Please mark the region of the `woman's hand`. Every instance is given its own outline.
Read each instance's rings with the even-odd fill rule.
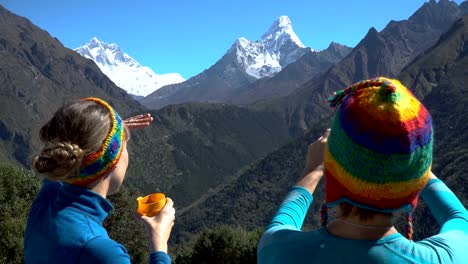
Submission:
[[[150,124],[153,120],[150,113],[145,113],[147,114],[138,115],[128,118],[124,120],[125,125],[130,129],[133,129],[144,128],[150,125]]]
[[[310,144],[308,148],[308,151],[306,159],[304,171],[303,175],[305,176],[306,175],[317,168],[318,167],[323,164],[324,160],[326,144],[327,144],[328,137],[330,134],[331,129],[326,129],[322,136],[316,141]]]
[[[327,129],[321,137],[316,141],[309,145],[308,151],[306,159],[305,166],[302,179],[296,184],[305,188],[311,193],[313,193],[318,183],[323,176],[323,165],[325,153],[325,149],[327,144],[328,137],[330,133],[330,129]]]
[[[167,253],[168,247],[168,242],[175,219],[175,211],[172,199],[167,198],[166,204],[162,210],[156,216],[152,217],[142,216],[135,212],[134,214],[137,219],[141,221],[144,225],[150,241],[150,252],[161,251]]]

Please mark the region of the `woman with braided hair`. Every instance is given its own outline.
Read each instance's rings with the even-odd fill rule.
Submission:
[[[300,181],[292,188],[264,233],[258,245],[258,263],[386,263],[390,264],[413,263],[467,263],[468,257],[468,212],[451,190],[431,172],[433,137],[432,120],[428,111],[399,81],[380,77],[357,83],[335,94],[329,101],[336,110],[331,130],[327,130],[323,136],[309,146],[304,175]],[[412,215],[420,194],[441,227],[440,233],[417,242],[412,241],[413,228]],[[323,176],[325,176],[325,202],[321,211],[323,227],[309,232],[302,232],[301,228],[316,187]],[[407,225],[403,236],[395,229],[393,221],[397,212],[406,214]],[[328,208],[336,207],[336,217],[328,222]]]
[[[33,169],[45,177],[40,191],[31,207],[25,233],[24,254],[26,263],[130,263],[130,258],[125,247],[110,239],[102,223],[114,207],[105,199],[109,195],[116,193],[123,182],[128,164],[127,144],[130,136],[129,129],[148,126],[152,122],[152,118],[149,114],[137,116],[123,121],[118,113],[107,103],[97,98],[87,98],[82,100],[69,103],[57,110],[51,120],[40,129],[40,138],[45,144],[42,152],[33,159]],[[160,213],[154,217],[139,216],[139,220],[144,223],[150,242],[150,263],[170,263],[170,258],[167,252],[167,244],[175,217],[172,199],[167,198],[167,203]]]

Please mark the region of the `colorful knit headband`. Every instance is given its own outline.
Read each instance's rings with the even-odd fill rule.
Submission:
[[[325,178],[326,206],[332,207],[342,202],[347,202],[359,207],[382,212],[391,212],[405,208],[409,213],[416,207],[419,194],[428,180],[431,171],[433,136],[431,116],[424,106],[414,97],[412,93],[398,81],[380,77],[375,79],[359,82],[337,93],[329,100],[332,106],[337,107],[325,156]]]
[[[82,100],[84,101],[93,101],[107,108],[112,119],[110,131],[99,150],[84,156],[78,177],[68,180],[68,183],[84,187],[106,174],[117,164],[120,158],[123,148],[124,135],[123,122],[117,111],[116,113],[111,106],[102,100],[97,98],[90,97]]]

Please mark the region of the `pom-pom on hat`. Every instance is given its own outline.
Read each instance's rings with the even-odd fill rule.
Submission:
[[[432,119],[426,108],[416,99],[412,93],[397,80],[381,77],[363,81],[338,92],[329,100],[332,106],[337,107],[325,155],[325,177],[326,207],[332,207],[343,202],[347,202],[358,207],[383,212],[390,212],[405,209],[410,212],[416,207],[419,194],[427,182],[431,171],[433,138]]]

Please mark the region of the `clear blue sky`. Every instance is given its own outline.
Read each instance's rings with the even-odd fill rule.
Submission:
[[[0,0],[0,4],[15,13],[25,17],[60,40],[66,47],[75,48],[96,37],[105,42],[118,44],[123,50],[142,64],[151,68],[158,74],[176,72],[188,79],[213,65],[231,46],[238,37],[245,37],[250,40],[258,40],[268,29],[275,19],[282,15],[289,15],[294,30],[304,44],[315,49],[324,49],[333,41],[353,47],[364,37],[370,27],[374,27],[380,32],[390,20],[405,20],[427,1],[420,0],[281,0],[158,0]],[[459,4],[463,0],[455,0]]]

